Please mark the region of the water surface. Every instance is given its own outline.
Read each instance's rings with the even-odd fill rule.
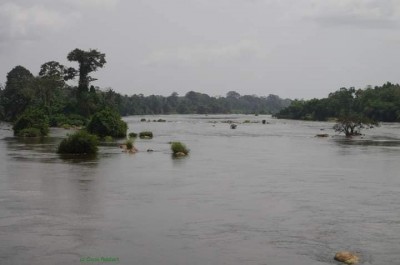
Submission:
[[[144,116],[151,120],[164,119],[168,122],[140,122],[141,116],[125,117],[131,131],[152,130],[155,136],[152,140],[137,140],[136,145],[140,152],[132,155],[121,152],[117,143],[102,145],[97,157],[61,157],[55,153],[58,144],[69,130],[52,129],[50,137],[43,139],[18,139],[13,137],[9,125],[1,123],[0,130],[0,264],[10,265],[84,264],[79,259],[87,257],[117,257],[120,264],[210,265],[219,264],[240,265],[244,264],[265,265],[286,264],[307,265],[335,264],[333,257],[337,250],[350,250],[359,253],[363,264],[400,264],[400,124],[383,124],[379,127],[363,131],[365,136],[349,139],[334,134],[331,123],[277,120],[267,116],[235,115],[178,115],[174,116]],[[169,141],[183,141],[191,150],[190,155],[182,159],[172,159]],[[235,131],[229,128],[228,119],[239,125]],[[329,133],[329,138],[315,138],[317,133]],[[260,124],[264,118],[269,124]]]

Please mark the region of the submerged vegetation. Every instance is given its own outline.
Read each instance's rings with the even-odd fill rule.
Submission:
[[[185,156],[189,154],[189,149],[187,149],[186,145],[180,142],[172,142],[171,145],[171,149],[173,153],[174,156],[178,157],[182,156]]]
[[[144,139],[152,139],[153,137],[153,133],[150,131],[144,131],[139,133],[139,138]]]
[[[60,144],[57,152],[61,154],[96,154],[98,150],[98,140],[96,136],[92,135],[87,132],[83,130],[76,132],[73,134],[68,136],[68,138],[64,139]]]

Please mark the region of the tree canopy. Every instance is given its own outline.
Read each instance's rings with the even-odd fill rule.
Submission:
[[[91,49],[88,51],[84,51],[79,49],[75,49],[69,53],[67,57],[68,61],[74,61],[78,62],[79,66],[79,84],[78,86],[81,91],[88,91],[90,82],[97,80],[88,75],[92,72],[97,71],[98,68],[102,68],[106,62],[105,58],[105,54],[100,52],[95,49]]]
[[[334,92],[329,94],[327,98],[306,100],[294,100],[289,107],[283,109],[276,114],[276,117],[281,118],[309,120],[315,120],[324,121],[335,118],[339,118],[344,116],[355,115],[361,116],[370,120],[386,122],[400,122],[400,84],[393,84],[389,82],[381,86],[369,87],[364,89],[346,88],[341,88]]]

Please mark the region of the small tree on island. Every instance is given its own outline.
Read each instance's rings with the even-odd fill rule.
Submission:
[[[372,126],[373,125],[377,125],[377,122],[361,116],[357,115],[346,115],[339,118],[338,118],[337,122],[333,127],[333,128],[336,132],[343,133],[348,137],[354,136],[361,135],[361,129]]]

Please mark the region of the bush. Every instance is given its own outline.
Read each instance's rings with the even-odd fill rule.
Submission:
[[[25,129],[24,129],[20,131],[19,130],[18,136],[21,137],[40,137],[41,135],[41,133],[39,129],[35,128],[27,128]]]
[[[106,142],[113,142],[113,138],[111,136],[107,136],[102,139]]]
[[[75,114],[63,115],[65,114],[55,114],[57,115],[50,116],[50,126],[53,127],[61,127],[66,128],[64,127],[79,126],[77,127],[83,126],[88,123],[85,117]]]
[[[143,118],[139,121],[144,122],[146,122],[146,120],[147,119]]]
[[[96,136],[92,135],[85,131],[79,131],[69,136],[67,137],[69,138],[64,139],[60,144],[57,152],[61,154],[96,154],[98,150],[98,140]]]
[[[31,137],[46,136],[49,131],[48,118],[41,109],[34,109],[30,108],[25,110],[23,114],[19,117],[13,127],[14,135],[19,136]],[[20,135],[22,133],[25,135]]]
[[[130,134],[129,132],[129,137],[132,138],[136,138],[138,134],[137,133],[131,132]]]
[[[189,153],[189,149],[187,149],[187,148],[183,143],[179,142],[172,142],[171,145],[171,149],[173,153],[175,156],[179,154],[180,153],[184,153],[182,154],[187,155]]]
[[[132,150],[133,148],[133,141],[131,140],[127,140],[125,144],[126,144],[126,149],[128,150]]]
[[[125,137],[127,130],[127,124],[123,121],[118,113],[110,109],[106,109],[101,111],[94,114],[87,127],[88,132],[96,135],[100,137],[110,136],[117,138]]]
[[[149,131],[143,131],[145,132],[140,132],[139,135],[140,138],[143,139],[152,139],[153,137],[153,133]]]

